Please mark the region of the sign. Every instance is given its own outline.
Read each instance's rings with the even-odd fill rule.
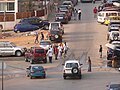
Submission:
[[[2,69],[2,63],[3,65],[3,69],[6,69],[6,63],[4,62],[0,62],[0,69]]]

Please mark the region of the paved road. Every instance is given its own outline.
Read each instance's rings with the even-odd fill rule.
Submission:
[[[107,41],[106,40],[107,27],[97,23],[95,18],[94,20],[93,16],[92,9],[99,4],[97,1],[97,4],[85,3],[81,4],[80,2],[76,7],[77,9],[81,8],[82,12],[82,20],[80,21],[76,21],[72,20],[72,21],[65,25],[65,31],[64,40],[67,41],[68,44],[70,48],[71,48],[69,53],[72,53],[73,56],[68,58],[71,58],[79,58],[82,64],[83,62],[84,66],[83,64],[82,75],[82,80],[76,79],[70,79],[64,80],[62,77],[62,65],[63,61],[54,61],[53,64],[42,64],[46,69],[47,67],[47,78],[45,79],[34,79],[32,80],[26,77],[25,74],[25,68],[30,64],[23,61],[15,62],[7,62],[9,66],[9,70],[7,71],[13,74],[9,77],[8,78],[7,76],[8,80],[5,80],[5,90],[75,90],[73,89],[80,90],[106,90],[106,84],[110,83],[111,82],[119,82],[120,74],[120,73],[113,69],[105,67],[106,55],[106,49],[105,45]],[[86,69],[86,62],[88,54],[91,57],[92,63],[93,68],[91,73],[88,73]],[[99,50],[99,45],[103,45],[103,57],[101,60],[99,57],[98,48]],[[10,71],[8,71],[11,70],[12,68],[12,72]]]

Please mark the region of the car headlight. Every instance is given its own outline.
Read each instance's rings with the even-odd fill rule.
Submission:
[[[55,35],[55,38],[58,38],[58,35]]]

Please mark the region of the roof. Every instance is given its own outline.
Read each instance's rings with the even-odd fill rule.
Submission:
[[[68,60],[64,63],[79,63],[79,61],[77,60]]]
[[[98,13],[104,12],[108,13],[109,12],[115,12],[120,13],[117,11],[101,11]]]

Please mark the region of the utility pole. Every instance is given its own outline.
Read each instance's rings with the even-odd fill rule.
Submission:
[[[0,90],[4,90],[4,76],[3,78],[4,74],[4,62],[2,60],[2,89]]]

